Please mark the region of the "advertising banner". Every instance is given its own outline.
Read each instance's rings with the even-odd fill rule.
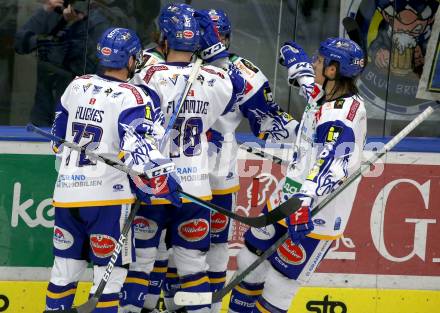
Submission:
[[[345,0],[341,2],[340,20],[348,16],[356,19],[360,27],[361,35],[368,57],[369,61],[358,82],[358,86],[360,93],[366,102],[368,118],[382,120],[386,117],[387,120],[409,120],[429,106],[438,107],[431,97],[421,97],[417,96],[421,76],[424,68],[431,68],[432,52],[428,52],[427,48],[430,38],[434,35],[433,41],[438,43],[438,33],[433,34],[433,26],[436,19],[436,14],[439,4],[438,0],[384,0],[380,1],[364,0]],[[341,22],[340,35],[347,37]],[[434,113],[430,119],[438,120],[440,116]]]
[[[359,186],[351,216],[344,236],[335,243],[306,288],[301,288],[293,303],[291,312],[309,312],[398,313],[435,312],[440,305],[440,242],[435,238],[440,231],[440,161],[436,153],[389,153],[382,175],[376,178],[364,177]],[[12,154],[0,154],[0,223],[0,278],[0,312],[33,312],[36,306],[43,307],[45,290],[52,261],[52,241],[53,209],[51,205],[51,196],[56,178],[53,155]],[[282,176],[285,168],[242,154],[239,159],[239,167],[242,171],[240,182],[241,189],[238,195],[237,212],[247,216],[257,215]],[[242,237],[247,228],[239,223],[233,223],[231,246],[230,271],[236,269],[235,256],[243,244]],[[83,302],[86,297],[87,286],[80,293],[77,304]]]

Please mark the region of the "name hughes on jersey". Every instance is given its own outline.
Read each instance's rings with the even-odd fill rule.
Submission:
[[[204,101],[200,100],[185,100],[181,110],[180,109],[180,113],[185,113],[204,114],[208,114],[208,112],[209,102]],[[170,113],[171,109],[172,110],[174,114],[175,106],[175,102],[173,101],[169,101],[167,109],[167,113]]]
[[[79,119],[87,121],[91,121],[101,123],[103,119],[104,110],[99,110],[92,108],[87,108],[79,106],[77,109],[75,116],[75,119]]]

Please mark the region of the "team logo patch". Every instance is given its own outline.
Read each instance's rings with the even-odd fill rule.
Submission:
[[[189,30],[185,30],[184,32],[183,30],[183,37],[187,39],[190,39],[194,37],[194,35],[193,31]]]
[[[106,56],[108,56],[112,54],[112,50],[111,49],[107,47],[103,47],[101,50],[101,53]]]
[[[134,234],[136,239],[144,240],[148,240],[152,238],[156,235],[158,228],[158,226],[156,222],[152,220],[140,216],[136,216],[134,222],[133,221],[134,230]]]
[[[155,72],[160,71],[167,70],[168,68],[167,66],[161,65],[156,65],[158,66],[153,66],[149,67],[143,79],[144,80],[146,84],[148,84]]]
[[[115,184],[114,186],[113,184],[113,190],[114,192],[123,191],[124,188],[123,185],[119,184]]]
[[[283,262],[293,265],[299,265],[305,262],[306,258],[306,253],[304,249],[301,245],[296,245],[290,240],[292,239],[288,239],[277,249],[277,253]]]
[[[358,109],[360,105],[360,104],[357,100],[353,100],[352,104],[346,118],[351,121],[353,121],[356,115]]]
[[[59,250],[66,250],[70,248],[73,244],[74,243],[74,239],[71,233],[64,229],[57,226],[54,227],[53,239],[53,243],[55,248]]]
[[[331,142],[336,142],[341,135],[343,131],[343,128],[338,126],[331,126],[329,130],[326,138],[326,142],[330,143]]]
[[[208,235],[209,231],[209,224],[207,220],[203,219],[193,219],[179,225],[178,228],[178,232],[179,236],[188,241],[191,242],[199,241],[203,239]]]
[[[256,68],[254,64],[253,64],[249,61],[245,59],[242,59],[241,62],[249,69],[255,73],[258,73],[259,72],[258,68]]]
[[[263,240],[269,240],[273,238],[275,234],[275,228],[273,225],[269,225],[264,227],[258,228],[250,227],[252,235],[258,239]]]
[[[339,99],[335,101],[334,106],[335,109],[342,109],[343,107],[343,105],[345,101],[344,99]]]
[[[125,88],[130,90],[135,97],[137,104],[142,104],[144,103],[142,95],[140,93],[135,86],[129,84],[123,83],[118,85],[121,86],[119,87]]]
[[[216,234],[221,232],[225,230],[226,229],[228,225],[229,219],[228,217],[220,213],[215,213],[211,215],[211,232]]]
[[[117,244],[116,240],[112,237],[107,235],[97,234],[92,234],[90,237],[90,246],[95,256],[99,257],[100,258],[105,258],[111,256],[112,253]]]

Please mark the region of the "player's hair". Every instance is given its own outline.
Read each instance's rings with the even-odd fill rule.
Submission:
[[[331,99],[333,99],[335,95],[336,95],[338,91],[343,90],[350,94],[354,95],[358,95],[359,91],[356,85],[356,81],[359,76],[350,77],[342,76],[339,73],[339,69],[340,65],[339,62],[335,61],[331,61],[329,65],[334,65],[336,68],[336,76],[334,80],[335,85],[334,85],[333,89],[329,92],[328,97]]]

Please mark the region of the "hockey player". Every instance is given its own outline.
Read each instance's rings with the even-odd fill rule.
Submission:
[[[148,276],[152,269],[161,232],[166,227],[170,234],[170,242],[173,248],[173,256],[181,282],[181,289],[187,291],[209,291],[209,280],[206,274],[206,253],[210,244],[209,229],[210,212],[194,203],[186,202],[181,208],[177,208],[160,199],[152,199],[152,205],[142,207],[139,213],[138,224],[149,227],[137,240],[136,255],[137,261],[131,265],[123,291],[122,308],[124,312],[139,312],[143,304],[143,296],[147,290]],[[168,148],[169,154],[175,163],[183,185],[184,190],[204,199],[211,199],[211,189],[209,185],[206,132],[220,115],[230,110],[236,99],[244,93],[245,84],[242,78],[234,72],[227,72],[211,66],[202,66],[196,80],[193,84],[179,113],[174,128],[174,135]],[[163,112],[168,120],[175,113],[177,101],[184,88],[193,66],[190,62],[194,53],[199,47],[200,30],[194,15],[176,10],[172,15],[159,16],[160,24],[165,44],[166,63],[149,67],[141,81],[149,88],[149,94],[154,98],[160,100]],[[209,47],[219,43],[211,20],[208,15],[205,26],[202,48],[207,59],[212,59],[220,54],[209,51]],[[193,312],[209,312],[210,308],[201,306],[187,309]],[[214,83],[209,87],[208,82]]]
[[[282,112],[278,106],[273,101],[269,84],[262,71],[255,66],[250,61],[233,54],[220,64],[227,67],[231,66],[236,67],[240,75],[247,80],[246,92],[235,105],[237,109],[219,117],[213,127],[223,131],[221,133],[213,129],[208,132],[208,140],[215,145],[211,150],[210,166],[214,166],[209,173],[213,197],[212,202],[226,208],[232,209],[235,205],[235,193],[239,187],[236,167],[237,147],[234,131],[244,117],[248,118],[252,130],[256,136],[261,135],[265,138],[277,140],[287,138],[285,124],[292,124],[293,130],[298,123],[287,114]],[[214,291],[222,288],[226,279],[226,271],[228,260],[227,240],[230,223],[229,219],[221,214],[216,213],[211,215],[211,244],[207,256],[207,261],[210,269],[208,273],[210,280],[211,290]],[[200,13],[209,16],[214,23],[220,36],[222,42],[228,49],[230,42],[231,26],[227,16],[222,10],[205,10]],[[164,288],[165,303],[168,308],[176,309],[173,305],[173,297],[179,282],[175,268],[169,266]],[[159,293],[158,286],[163,284],[155,278],[152,282],[154,287],[150,288],[144,305],[151,310],[157,301]],[[159,249],[158,257],[151,276],[164,276],[158,272],[163,271],[166,263],[163,258],[167,253]],[[189,6],[182,4],[167,6],[166,11],[186,10],[190,13],[194,12]],[[220,308],[220,302],[212,306],[211,312],[218,312]],[[135,75],[135,79],[139,80],[142,75]],[[143,68],[144,76],[148,68]],[[216,154],[217,146],[221,147]]]
[[[156,147],[156,138],[163,134],[163,115],[158,105],[142,89],[125,82],[134,72],[141,48],[139,38],[132,30],[121,28],[110,28],[104,32],[99,42],[97,53],[104,75],[84,75],[73,80],[64,93],[58,105],[52,130],[55,135],[92,150],[99,154],[105,154],[115,158],[119,155],[126,165],[140,172],[153,168],[158,164],[172,164],[171,160],[163,157]],[[55,221],[53,241],[55,258],[47,291],[46,302],[46,310],[51,311],[71,308],[78,282],[90,259],[93,264],[94,279],[91,294],[95,292],[115,247],[124,223],[130,211],[130,206],[135,200],[131,187],[145,201],[149,201],[149,195],[143,190],[152,190],[141,184],[131,183],[129,177],[121,171],[90,159],[86,155],[67,148],[61,149],[57,142],[53,142],[54,151],[61,156],[61,163],[53,197],[53,204],[55,208]],[[118,311],[119,293],[127,273],[126,265],[131,262],[134,255],[130,233],[124,245],[98,304],[94,312],[105,313],[114,313]],[[177,182],[171,173],[165,177],[158,177],[165,180],[160,195],[172,200],[178,204],[177,192],[179,188]]]
[[[248,276],[232,292],[229,308],[229,312],[287,312],[293,298],[301,285],[307,281],[325,255],[333,241],[341,236],[346,226],[356,192],[358,182],[353,184],[312,219],[311,210],[327,195],[333,191],[352,173],[359,168],[366,134],[366,113],[362,99],[358,96],[354,81],[363,69],[364,56],[359,46],[351,40],[340,38],[330,38],[320,43],[319,52],[313,59],[313,69],[309,59],[301,47],[293,42],[286,43],[280,50],[282,64],[287,66],[290,84],[297,81],[308,101],[296,138],[294,158],[286,176],[279,184],[269,200],[264,210],[270,210],[291,197],[298,197],[303,200],[301,208],[284,221],[283,225],[277,224],[261,229],[252,228],[245,233],[245,246],[237,256],[238,272],[244,269],[286,232],[290,233],[290,238],[264,263]]]
[[[261,70],[250,61],[231,52],[228,59],[229,63],[238,69],[241,76],[245,78],[248,84],[248,92],[238,101],[237,105],[247,107],[255,113],[247,115],[245,110],[233,110],[219,118],[210,131],[211,141],[219,147],[218,153],[213,153],[210,163],[214,166],[210,173],[210,180],[213,196],[212,202],[222,207],[232,210],[235,206],[236,192],[240,189],[237,165],[238,145],[235,138],[235,130],[244,118],[247,118],[254,135],[266,140],[279,141],[289,137],[287,129],[294,129],[299,124],[290,115],[282,111],[274,101],[268,80]],[[209,268],[208,274],[210,279],[212,292],[223,288],[226,278],[226,274],[229,257],[227,244],[230,225],[230,219],[219,213],[212,213],[211,218],[211,245],[207,257]],[[223,44],[229,49],[231,38],[231,23],[225,11],[212,9],[205,11],[211,18],[215,24]],[[221,302],[212,305],[211,312],[219,313],[221,306]]]
[[[165,297],[170,304],[167,306],[171,307],[171,303],[174,303],[173,299],[174,293],[167,297],[167,287],[172,285],[174,281],[179,284],[177,273],[175,267],[172,269],[173,273],[167,273],[169,253],[168,248],[165,242],[166,229],[164,229],[161,235],[155,262],[152,270],[149,276],[149,281],[145,297],[144,305],[145,311],[154,311],[159,299],[163,287],[164,287]],[[134,84],[143,84],[143,80],[150,66],[166,62],[164,54],[166,49],[164,45],[165,43],[160,33],[157,35],[156,46],[142,51],[143,61],[139,66],[130,82]],[[161,18],[159,18],[159,24],[165,20],[164,16],[171,16],[177,12],[185,12],[192,15],[194,11],[188,4],[178,4],[171,3],[163,8],[161,11]],[[134,232],[135,238],[142,238],[142,228],[136,227]],[[166,275],[171,282],[165,286],[164,282]]]

